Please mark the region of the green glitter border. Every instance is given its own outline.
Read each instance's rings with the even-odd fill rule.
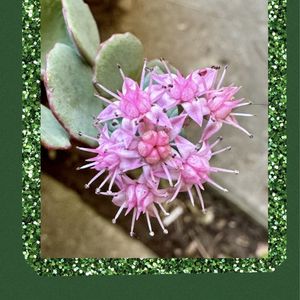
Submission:
[[[142,274],[204,273],[209,272],[217,273],[232,272],[266,272],[273,271],[286,259],[287,229],[286,169],[287,159],[286,109],[287,105],[286,88],[287,83],[286,32],[286,14],[287,0],[269,0],[268,6],[269,22],[269,54],[268,58],[269,94],[269,163],[268,167],[269,175],[269,216],[268,220],[269,240],[269,253],[267,258],[259,259],[255,258],[239,259],[230,258],[222,259],[193,259],[189,258],[153,259],[76,259],[41,259],[40,254],[40,206],[41,202],[40,191],[40,54],[40,2],[33,0],[22,0],[22,44],[23,48],[22,59],[22,73],[23,85],[22,102],[23,106],[22,110],[23,130],[22,169],[23,191],[22,204],[23,208],[22,221],[23,254],[26,260],[38,275],[59,276],[81,275]]]

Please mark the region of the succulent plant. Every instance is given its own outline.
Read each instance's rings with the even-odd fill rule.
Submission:
[[[55,134],[56,143],[53,143],[52,135],[53,129],[49,124],[49,114],[42,113],[41,124],[43,135],[41,144],[50,149],[66,149],[70,147],[70,139],[74,139],[92,146],[96,143],[79,134],[80,130],[91,136],[96,136],[97,132],[92,123],[92,119],[103,107],[102,103],[94,96],[95,90],[93,86],[93,81],[100,81],[112,90],[118,90],[122,85],[122,80],[116,64],[120,64],[130,77],[135,79],[140,75],[143,64],[143,46],[137,37],[130,33],[116,34],[106,41],[101,43],[97,26],[89,7],[81,0],[42,0],[41,47],[41,74],[47,93],[48,105],[52,112],[53,125],[56,129]],[[44,106],[41,111],[46,111]],[[103,91],[104,96],[108,95]]]
[[[88,146],[77,148],[94,154],[80,169],[90,168],[96,171],[95,175],[84,187],[89,188],[101,175],[107,174],[95,190],[96,194],[113,196],[112,202],[119,207],[113,222],[114,224],[123,210],[126,215],[132,212],[130,236],[134,235],[135,222],[142,215],[146,216],[150,236],[154,235],[151,224],[150,217],[156,218],[164,233],[168,233],[160,217],[158,209],[167,214],[163,205],[175,200],[179,192],[186,192],[193,206],[195,201],[192,189],[194,189],[204,213],[205,209],[201,191],[207,183],[225,192],[228,190],[215,182],[211,176],[214,172],[238,173],[238,171],[211,166],[211,157],[230,149],[230,146],[219,150],[212,149],[219,143],[220,137],[213,142],[208,141],[226,124],[236,127],[251,137],[253,135],[239,125],[236,117],[252,115],[233,111],[251,103],[234,98],[240,87],[222,85],[227,66],[219,77],[219,67],[200,68],[185,76],[163,59],[158,59],[148,62],[144,57],[142,43],[132,33],[116,34],[101,44],[97,27],[89,8],[82,0],[68,0],[56,1],[42,0],[42,62],[42,74],[47,94],[49,109],[42,105],[42,144],[49,149],[66,149],[71,146],[70,138],[77,140]],[[194,145],[183,136],[187,120],[193,120],[202,131],[198,144]],[[162,187],[161,182],[167,182],[168,186]],[[108,189],[103,191],[104,185],[108,183]]]

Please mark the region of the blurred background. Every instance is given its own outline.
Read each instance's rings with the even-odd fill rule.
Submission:
[[[263,257],[267,255],[267,213],[268,199],[267,174],[267,0],[254,0],[246,3],[242,0],[233,0],[229,2],[224,0],[151,0],[86,0],[98,24],[102,42],[115,33],[130,31],[142,41],[147,59],[163,57],[185,74],[195,69],[212,65],[229,66],[224,84],[233,83],[243,87],[239,93],[239,97],[252,101],[253,105],[243,111],[257,115],[252,118],[240,118],[240,123],[255,136],[252,139],[232,127],[223,127],[221,134],[224,138],[222,146],[232,145],[232,150],[212,159],[213,166],[240,170],[240,175],[225,174],[213,177],[217,182],[228,189],[229,193],[221,193],[206,185],[206,191],[203,195],[207,209],[207,214],[202,214],[200,207],[192,207],[185,193],[180,194],[180,198],[175,205],[170,205],[171,218],[164,219],[170,233],[166,236],[160,233],[159,227],[154,225],[155,236],[150,238],[144,219],[136,223],[136,238],[129,238],[130,217],[121,216],[115,226],[110,222],[117,210],[108,197],[95,195],[93,190],[84,190],[84,184],[95,174],[90,171],[76,171],[76,167],[82,165],[85,156],[73,147],[70,151],[49,151],[42,148],[42,218],[41,251],[42,257],[201,257],[209,258],[214,257]],[[188,133],[190,139],[196,142],[200,135],[191,123]]]

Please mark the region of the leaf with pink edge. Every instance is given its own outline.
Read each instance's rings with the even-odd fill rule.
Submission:
[[[49,109],[43,105],[41,105],[41,139],[42,145],[48,149],[60,149],[64,150],[70,148],[71,144],[69,139],[69,135],[66,131],[57,120]]]
[[[92,71],[90,67],[84,63],[72,48],[63,44],[58,43],[50,52],[47,58],[47,66],[45,74],[45,83],[49,104],[54,114],[69,132],[71,136],[90,145],[97,144],[92,140],[79,135],[79,131],[96,138],[97,132],[93,125],[92,116],[98,115],[102,108],[101,104],[94,95],[94,90],[92,82]]]
[[[63,9],[63,13],[67,27],[67,28],[72,39],[81,55],[85,58],[90,65],[93,66],[98,48],[100,44],[100,37],[97,26],[96,22],[90,10],[88,5],[81,0],[62,0]]]
[[[94,80],[100,83],[111,91],[115,92],[121,89],[123,81],[117,66],[120,65],[126,76],[138,81],[139,76],[140,76],[143,64],[144,54],[143,46],[139,39],[130,33],[125,33],[123,34],[115,34],[101,45],[98,54],[97,54],[94,72]],[[105,92],[100,93],[106,97],[111,97]]]
[[[45,70],[46,56],[48,52],[52,49],[57,42],[66,44],[71,46],[72,42],[68,34],[62,12],[61,0],[41,0],[41,69],[42,77]]]

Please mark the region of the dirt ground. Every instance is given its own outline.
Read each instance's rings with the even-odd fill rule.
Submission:
[[[145,48],[145,56],[149,59],[160,57],[165,57],[185,73],[201,66],[220,65],[229,64],[230,68],[226,83],[234,82],[243,86],[241,95],[254,102],[250,112],[257,114],[256,119],[240,121],[256,137],[252,140],[231,128],[226,128],[222,131],[226,145],[232,145],[233,151],[214,161],[214,165],[226,168],[239,169],[241,175],[233,177],[227,176],[215,177],[221,184],[229,188],[230,192],[227,198],[212,189],[208,189],[204,196],[208,212],[204,216],[198,207],[193,208],[183,194],[181,198],[181,216],[170,224],[168,236],[161,234],[157,225],[153,227],[157,233],[152,239],[147,233],[145,220],[137,223],[135,239],[128,239],[130,218],[122,217],[116,228],[118,239],[110,239],[98,229],[101,224],[107,228],[113,227],[110,221],[116,212],[116,208],[110,203],[109,198],[96,196],[92,190],[85,190],[83,186],[93,174],[92,172],[78,172],[74,169],[83,163],[83,157],[74,149],[68,152],[49,153],[43,148],[42,155],[42,171],[65,185],[59,187],[59,192],[55,190],[56,183],[44,176],[42,180],[43,187],[51,182],[53,189],[44,188],[42,198],[42,255],[49,257],[84,257],[87,253],[91,257],[110,257],[111,251],[121,244],[128,244],[135,256],[184,257],[259,257],[267,255],[267,54],[267,12],[266,1],[257,0],[246,3],[241,0],[226,1],[222,0],[203,1],[181,0],[152,1],[140,0],[101,1],[95,0],[87,0],[99,25],[102,42],[114,33],[130,31],[140,38]],[[77,208],[66,210],[63,193],[64,188],[67,194],[72,190],[78,195],[72,197]],[[127,257],[129,252],[121,249],[114,253],[114,257]],[[191,136],[198,136],[192,126],[189,131]],[[82,217],[80,224],[87,224],[83,228],[75,226]],[[109,239],[110,243],[103,243],[103,239]],[[170,212],[174,211],[175,207],[170,206]],[[79,209],[84,211],[80,217]],[[70,234],[70,227],[75,229]],[[56,220],[59,214],[61,221]]]

